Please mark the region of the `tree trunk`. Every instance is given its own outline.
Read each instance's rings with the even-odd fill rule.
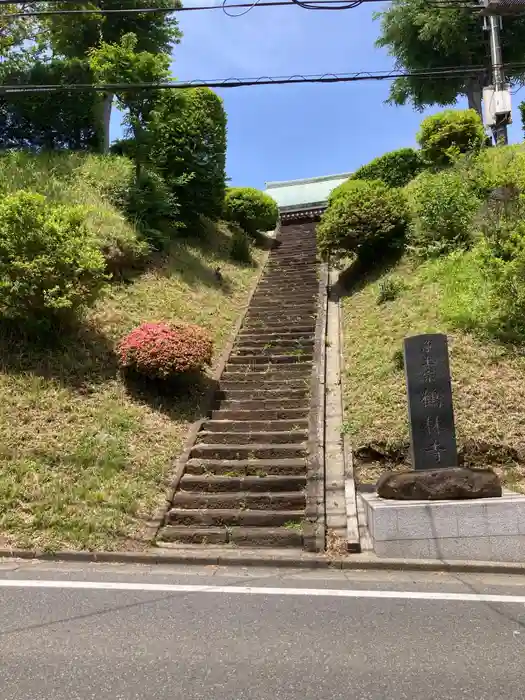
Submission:
[[[103,110],[103,153],[108,153],[110,146],[110,123],[112,106],[114,95],[111,93],[107,93],[104,95]]]
[[[483,121],[482,104],[482,87],[480,82],[476,79],[471,82],[468,88],[467,93],[468,105],[469,109],[474,109],[479,115]]]

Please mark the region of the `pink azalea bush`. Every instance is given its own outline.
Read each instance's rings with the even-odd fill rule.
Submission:
[[[144,323],[130,332],[119,344],[117,352],[121,369],[133,371],[148,378],[167,380],[190,373],[199,372],[212,363],[213,341],[208,331],[196,325],[190,324]]]

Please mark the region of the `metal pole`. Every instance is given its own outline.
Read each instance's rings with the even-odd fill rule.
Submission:
[[[490,42],[494,86],[496,91],[502,91],[505,86],[505,79],[502,54],[501,46],[500,31],[501,17],[490,14],[489,18]],[[493,128],[494,141],[496,145],[508,145],[507,123],[508,115],[498,115],[496,118],[496,124]]]

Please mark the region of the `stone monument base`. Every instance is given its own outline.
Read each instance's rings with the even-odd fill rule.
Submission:
[[[376,554],[381,557],[392,558],[525,562],[525,495],[504,490],[502,497],[467,500],[441,501],[399,501],[382,499],[375,493],[360,492],[370,537]]]

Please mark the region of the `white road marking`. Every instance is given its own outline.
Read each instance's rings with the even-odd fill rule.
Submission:
[[[288,596],[349,598],[388,599],[485,603],[525,604],[525,596],[511,595],[442,592],[410,591],[341,589],[292,588],[236,586],[184,585],[174,584],[89,581],[49,580],[0,579],[0,588],[26,588],[119,591],[220,594],[237,595]]]

